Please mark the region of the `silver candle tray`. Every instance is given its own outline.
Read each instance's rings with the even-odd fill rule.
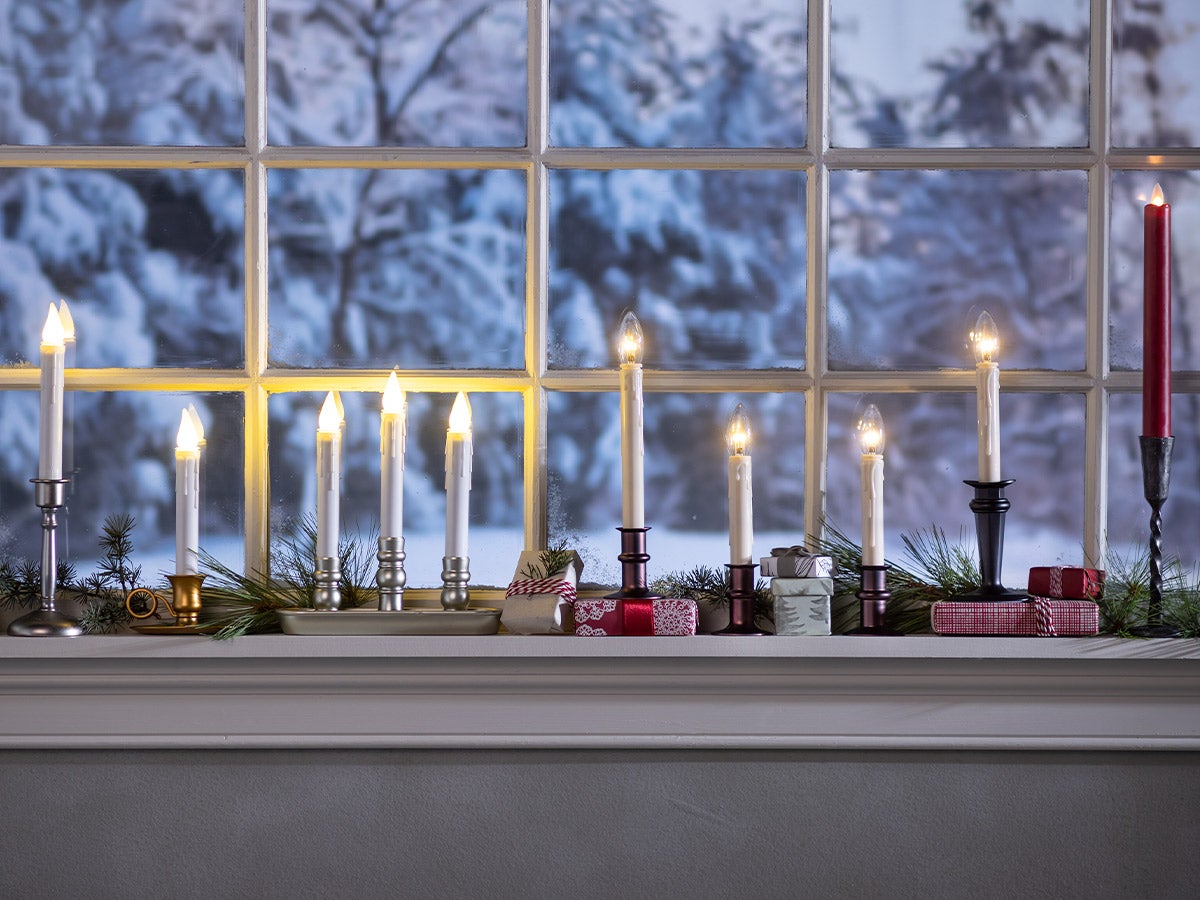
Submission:
[[[282,629],[286,634],[339,636],[360,635],[492,635],[498,632],[500,621],[500,610],[491,608],[473,608],[464,610],[425,609],[387,610],[364,608],[332,611],[305,609],[277,610]]]

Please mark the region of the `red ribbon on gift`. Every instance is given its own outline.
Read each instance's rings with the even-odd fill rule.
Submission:
[[[574,603],[577,595],[576,587],[568,581],[558,578],[548,578],[544,579],[524,579],[511,582],[506,591],[506,598],[518,595],[549,594],[557,594],[569,603]]]
[[[647,599],[623,599],[620,603],[623,625],[623,634],[627,636],[654,636],[654,601]]]
[[[1032,595],[1027,599],[1033,604],[1035,615],[1037,636],[1048,637],[1057,636],[1055,628],[1053,610],[1047,598]]]

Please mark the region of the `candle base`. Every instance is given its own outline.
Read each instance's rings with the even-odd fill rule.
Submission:
[[[756,598],[754,576],[755,564],[725,564],[730,571],[730,621],[728,627],[712,633],[716,635],[748,635],[752,636],[765,635],[770,633],[756,627],[754,605]]]
[[[1151,508],[1149,550],[1149,598],[1147,608],[1146,624],[1129,629],[1133,636],[1146,638],[1178,638],[1182,636],[1178,630],[1162,622],[1162,523],[1161,510],[1168,496],[1171,458],[1174,441],[1173,437],[1140,436],[1139,440],[1143,473],[1144,496]]]
[[[469,557],[443,557],[443,567],[442,574],[443,586],[440,599],[443,609],[459,611],[468,609],[470,597],[469,590],[470,573],[469,568]]]
[[[886,624],[886,608],[891,596],[886,582],[888,566],[865,566],[861,567],[860,580],[861,590],[855,594],[860,601],[860,626],[848,632],[849,635],[864,636],[902,636],[902,633],[890,628]]]
[[[173,605],[170,609],[176,620],[176,625],[193,627],[198,625],[202,607],[201,594],[201,586],[206,576],[201,574],[167,576],[172,588]]]
[[[1007,589],[1001,584],[1000,575],[1002,565],[1005,519],[1005,515],[1012,505],[1004,494],[1004,489],[1016,480],[1008,479],[995,482],[963,481],[974,488],[974,497],[970,502],[970,508],[974,514],[976,525],[981,583],[978,588],[965,594],[955,596],[952,600],[964,602],[1009,602],[1027,599],[1027,592]]]
[[[82,635],[82,629],[77,621],[56,610],[57,574],[57,510],[65,506],[67,479],[39,479],[31,479],[34,486],[35,502],[42,512],[41,596],[39,609],[13,620],[8,627],[8,634],[12,636],[31,637],[74,637]]]
[[[379,593],[378,609],[382,611],[398,611],[403,609],[403,594],[406,583],[406,574],[404,568],[405,553],[404,537],[380,537],[378,541],[376,582]]]
[[[646,550],[646,534],[649,530],[649,526],[638,528],[621,527],[617,529],[621,534],[621,552],[618,557],[622,567],[622,586],[619,591],[606,595],[606,599],[660,599],[660,595],[648,588],[646,565],[650,558]]]
[[[313,594],[313,609],[331,611],[338,610],[341,604],[340,583],[341,574],[340,561],[337,557],[317,557],[314,573],[315,588]]]

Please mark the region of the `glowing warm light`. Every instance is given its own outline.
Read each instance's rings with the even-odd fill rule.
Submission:
[[[970,339],[973,344],[976,362],[995,362],[999,346],[999,336],[997,327],[989,313],[985,310],[979,316],[974,328],[970,333]]]
[[[466,434],[472,430],[472,416],[470,404],[464,392],[459,392],[452,407],[449,418],[448,431],[457,434]]]
[[[751,439],[751,429],[748,415],[743,405],[738,403],[730,418],[726,433],[726,444],[730,455],[749,455],[749,446]]]
[[[386,386],[382,396],[382,412],[389,414],[399,414],[404,411],[405,397],[404,393],[400,388],[396,370],[393,370],[388,377]]]
[[[885,433],[882,417],[878,408],[873,404],[869,404],[857,424],[856,429],[859,445],[863,454],[881,455],[885,445]]]
[[[176,441],[176,451],[181,452],[187,452],[194,453],[199,451],[200,437],[196,431],[194,421],[186,408],[182,413]]]
[[[43,347],[52,348],[63,347],[65,340],[65,329],[60,314],[53,304],[51,304],[41,335],[41,343]]]
[[[64,333],[64,337],[65,341],[75,341],[75,325],[68,305],[66,299],[60,299],[58,310]]]
[[[341,407],[340,398],[336,391],[331,391],[327,395],[319,413],[318,424],[318,433],[333,434],[339,432],[344,419],[344,415]]]
[[[619,361],[623,364],[638,363],[642,362],[643,346],[643,333],[638,319],[631,311],[627,311],[622,318],[619,329],[617,349]]]
[[[206,442],[204,425],[198,414],[194,404],[189,404],[184,412],[191,420],[192,427],[194,432],[197,436],[197,443],[201,447],[205,446]]]
[[[1149,203],[1156,206],[1163,206],[1165,203],[1165,197],[1160,184],[1156,183],[1152,192]]]

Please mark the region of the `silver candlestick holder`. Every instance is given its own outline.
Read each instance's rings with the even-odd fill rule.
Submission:
[[[443,609],[459,611],[467,609],[469,604],[469,583],[470,579],[469,562],[469,557],[443,557],[441,604]]]
[[[314,610],[334,611],[339,609],[341,601],[340,586],[340,559],[336,557],[326,557],[318,556],[316,560],[314,575],[315,585],[313,599]]]
[[[399,611],[403,609],[403,594],[406,583],[406,575],[404,567],[405,554],[403,537],[380,537],[378,541],[376,582],[379,593],[378,609],[382,611]]]
[[[35,502],[42,512],[41,595],[39,608],[13,621],[8,628],[8,635],[31,637],[74,637],[82,634],[82,629],[77,621],[58,612],[55,605],[57,586],[57,511],[65,505],[67,479],[40,479],[33,479]]]

